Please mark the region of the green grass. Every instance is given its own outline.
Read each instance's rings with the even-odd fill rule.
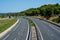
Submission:
[[[7,29],[8,28],[12,25],[17,21],[17,18],[12,18],[10,19],[4,20],[0,20],[0,33]]]
[[[32,20],[29,20],[29,22],[31,26],[35,26],[35,25]]]
[[[24,18],[29,20],[29,24],[32,26],[36,26],[35,25],[32,20],[28,19],[30,18],[25,18],[24,16]]]

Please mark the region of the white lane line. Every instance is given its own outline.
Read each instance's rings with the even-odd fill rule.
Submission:
[[[10,35],[9,33],[3,40],[6,40]],[[17,27],[13,30],[15,31]]]
[[[17,40],[15,37],[14,40]]]
[[[44,40],[41,32],[39,29],[37,24],[33,21],[35,24],[41,36],[41,39]]]
[[[14,31],[19,27],[17,27],[12,31]]]
[[[17,25],[17,27],[12,31],[15,31],[18,27],[20,25]],[[19,24],[22,22],[20,20],[20,23]]]
[[[6,40],[10,35],[8,35],[2,40]]]
[[[51,36],[54,36],[54,34],[51,34]]]
[[[52,24],[48,25],[53,29],[59,32],[60,32],[58,29],[52,27]],[[42,21],[43,23],[48,24],[46,22]]]
[[[60,32],[58,29],[54,28],[50,25],[49,24],[50,27],[59,32]]]
[[[39,31],[41,36],[41,39],[43,40],[43,37],[41,31]],[[39,30],[38,26],[36,25],[38,29]]]
[[[11,29],[15,27],[19,21],[19,18],[13,25],[1,33],[0,34],[0,38],[1,38],[6,35],[10,30],[11,32]]]
[[[49,30],[48,31],[49,33]]]
[[[28,26],[28,30],[26,38],[26,40],[28,39],[29,31],[29,23],[27,21]]]
[[[19,31],[18,34],[19,35],[20,35]]]

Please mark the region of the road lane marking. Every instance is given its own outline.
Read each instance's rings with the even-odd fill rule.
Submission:
[[[14,40],[17,40],[15,37]]]
[[[10,35],[8,35],[2,40],[6,40]]]
[[[17,27],[12,31],[15,31],[18,27],[20,25],[17,25]],[[20,20],[20,23],[19,24],[22,22]]]
[[[50,31],[49,29],[48,32]]]
[[[1,40],[5,40],[11,35],[9,34],[4,38]]]
[[[43,40],[43,37],[41,32],[38,27],[38,25],[34,22],[35,21],[31,19],[35,24],[38,29],[42,40]]]
[[[15,37],[14,40],[17,40]]]
[[[48,25],[55,30],[59,32],[60,32],[58,29],[52,27],[52,24]],[[48,24],[44,21],[42,21],[42,22]]]
[[[51,36],[54,36],[54,34],[51,34]]]
[[[26,40],[28,39],[29,31],[29,23],[27,21],[28,26],[28,30],[26,38]]]
[[[42,34],[40,30],[39,32],[41,36],[41,39],[44,40]],[[38,30],[39,30],[38,25],[33,21],[35,24]]]
[[[19,35],[20,35],[19,31],[18,34]]]
[[[43,40],[43,37],[41,31],[39,31],[41,36],[41,39]],[[37,25],[38,31],[39,29]]]
[[[19,27],[17,27],[12,31],[14,31]]]
[[[60,32],[58,29],[54,28],[50,25],[49,24],[50,27],[59,32]]]
[[[0,34],[0,38],[4,37],[4,36],[16,26],[19,21],[19,18],[13,25],[1,33]]]

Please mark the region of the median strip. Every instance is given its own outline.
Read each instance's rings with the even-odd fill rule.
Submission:
[[[35,30],[35,25],[32,20],[31,20],[27,18],[28,19],[32,29],[32,40],[37,40],[36,29]]]

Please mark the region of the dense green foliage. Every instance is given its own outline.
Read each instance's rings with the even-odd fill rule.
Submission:
[[[36,16],[40,15],[45,17],[48,18],[52,16],[54,16],[60,14],[60,6],[57,2],[57,4],[52,4],[44,5],[40,7],[36,8],[31,8],[21,12],[11,13],[10,13],[6,15],[17,16]]]
[[[51,17],[55,16],[59,16],[60,13],[60,6],[57,2],[57,4],[52,4],[44,5],[40,7],[36,8],[32,8],[22,11],[22,12],[10,13],[8,14],[7,12],[7,16],[11,15],[12,16],[41,16],[47,19],[49,19]],[[60,17],[58,18],[59,20]]]
[[[8,16],[5,14],[0,14],[0,18],[4,18]]]
[[[36,8],[31,8],[27,10],[20,12],[10,14],[13,16],[38,16],[39,15],[44,17],[48,19],[49,18],[53,16],[58,16],[60,13],[60,6],[57,2],[57,4],[52,4],[44,5],[40,7]],[[7,13],[7,15],[8,15],[8,14]]]
[[[60,17],[57,18],[52,20],[53,22],[60,23]]]

